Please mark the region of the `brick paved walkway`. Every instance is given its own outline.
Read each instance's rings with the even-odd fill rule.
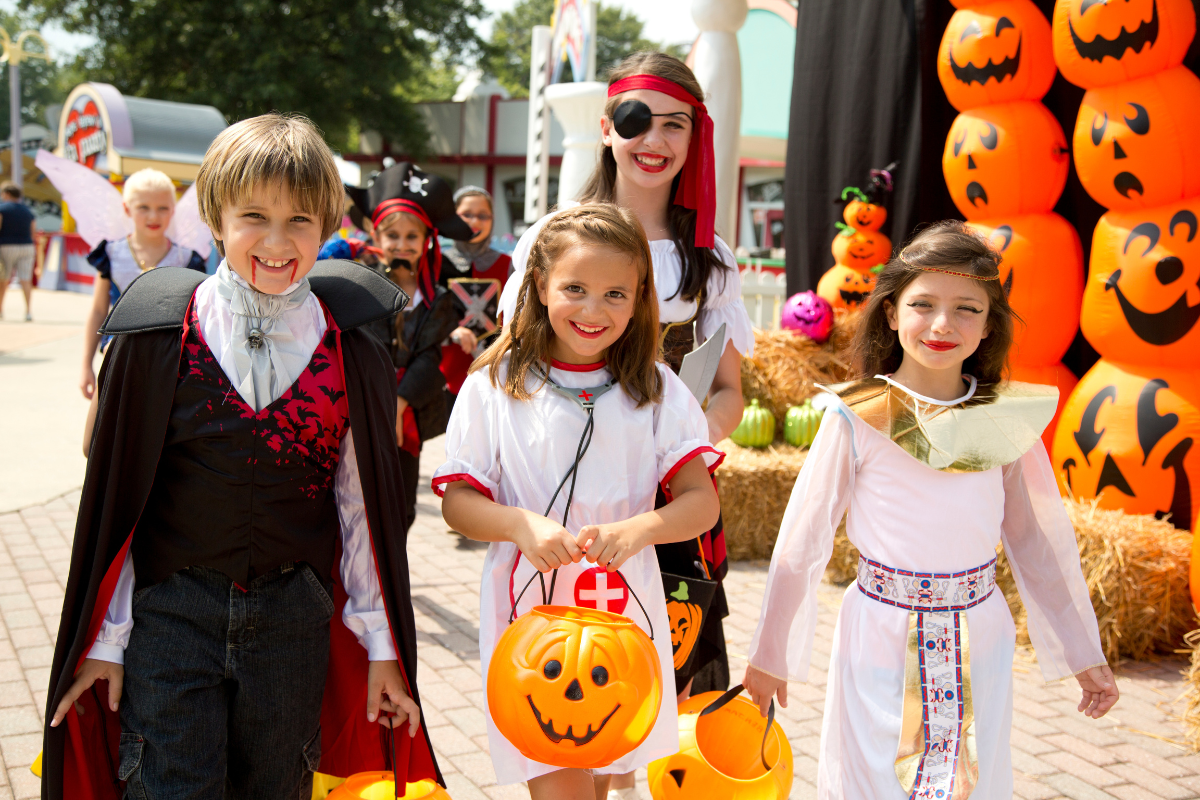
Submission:
[[[1074,712],[1078,697],[1074,684],[1043,685],[1033,664],[1024,658],[1018,666],[1012,742],[1018,797],[1090,800],[1200,797],[1200,758],[1176,743],[1183,731],[1172,717],[1181,688],[1180,661],[1126,664],[1119,679],[1122,697],[1116,709],[1096,724]],[[411,533],[409,549],[421,664],[419,678],[431,735],[454,800],[528,798],[522,787],[497,787],[487,750],[477,643],[478,585],[485,548],[445,531],[437,498],[424,488],[419,495],[419,518]],[[0,516],[0,755],[0,800],[37,797],[38,783],[27,769],[39,752],[48,670],[66,576],[78,491],[47,503]],[[828,655],[841,589],[825,585],[810,683],[791,686],[789,707],[778,714],[796,755],[793,798],[815,797],[816,759]],[[727,584],[732,615],[726,622],[735,679],[740,675],[764,585],[766,564],[743,563],[732,566]],[[422,467],[429,473],[440,461],[440,440],[428,445]]]

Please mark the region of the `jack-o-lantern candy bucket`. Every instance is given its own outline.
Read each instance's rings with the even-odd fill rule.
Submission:
[[[1200,506],[1200,376],[1195,369],[1170,369],[1119,364],[1101,358],[1079,382],[1062,411],[1055,434],[1052,461],[1062,492],[1080,498],[1099,498],[1099,506],[1137,514],[1170,515],[1170,521],[1178,528],[1193,529]]]
[[[1069,159],[1066,140],[1060,125],[1050,111],[1039,102],[1017,101],[974,108],[959,114],[951,126],[942,159],[943,172],[951,197],[964,216],[971,220],[1051,211],[1065,186]]]
[[[1109,85],[1149,75],[1181,64],[1195,33],[1196,23],[1192,0],[1125,0],[1121,2],[1100,2],[1096,0],[1058,0],[1054,10],[1052,30],[1054,58],[1065,79],[1081,87],[1092,88]]]
[[[449,794],[432,780],[422,780],[415,783],[407,783],[402,794],[397,794],[393,773],[380,771],[359,773],[351,776],[326,796],[330,800],[393,800],[397,797],[401,800],[451,800]]]
[[[1143,211],[1108,212],[1098,222],[1092,240],[1091,267],[1083,301],[1081,320],[1084,337],[1106,358],[1116,361],[1163,367],[1200,367],[1200,196]]]
[[[960,111],[991,104],[1019,100],[1040,100],[1050,88],[1056,72],[1052,51],[1050,24],[1031,0],[997,0],[972,8],[960,9],[952,17],[944,33],[938,53],[937,70],[941,84],[951,104]]]
[[[771,718],[763,718],[757,706],[750,700],[736,695],[743,689],[738,686],[728,692],[709,692],[691,697],[679,705],[679,752],[651,763],[648,768],[648,784],[653,800],[779,800],[788,797],[793,780],[793,754],[789,743],[780,725]]]
[[[489,662],[487,681],[488,710],[499,731],[526,757],[537,762],[565,768],[594,768],[607,766],[638,747],[650,733],[657,718],[662,697],[662,676],[658,653],[651,639],[628,617],[600,610],[573,606],[540,605],[521,615],[500,636]]]
[[[1123,210],[1155,207],[1200,194],[1200,78],[1182,65],[1147,77],[1087,91],[1080,106],[1073,138],[1073,153],[1077,174],[1086,192],[1105,208]]]

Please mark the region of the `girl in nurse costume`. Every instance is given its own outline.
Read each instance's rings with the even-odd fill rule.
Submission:
[[[944,800],[1011,798],[1013,789],[1010,745],[1014,627],[1006,600],[995,586],[996,545],[1002,542],[1028,615],[1030,634],[1046,681],[1076,678],[1083,692],[1078,711],[1097,719],[1114,705],[1119,694],[1104,656],[1076,545],[1040,435],[1055,413],[1055,388],[1004,381],[1014,316],[999,280],[1000,255],[961,222],[942,222],[923,231],[885,267],[869,300],[855,346],[860,380],[826,389],[826,415],[793,490],[774,550],[760,618],[743,683],[764,714],[772,694],[787,706],[787,680],[806,681],[817,615],[817,588],[832,551],[835,528],[848,508],[847,535],[861,553],[857,582],[844,595],[831,652],[818,774],[818,797],[831,800],[879,800],[934,797]]]
[[[590,607],[624,614],[653,634],[664,683],[674,671],[669,625],[654,544],[692,539],[714,525],[719,505],[710,474],[723,456],[709,445],[706,417],[684,384],[666,367],[655,362],[658,335],[657,306],[648,244],[633,214],[610,204],[590,204],[555,214],[542,228],[531,250],[515,314],[498,341],[479,358],[459,394],[446,437],[447,462],[434,473],[433,489],[444,496],[443,515],[449,525],[469,538],[490,542],[482,578],[480,644],[483,685],[487,685],[490,656],[524,585],[555,569],[549,603]],[[527,781],[533,800],[591,800],[606,797],[610,774],[626,773],[679,750],[675,696],[665,686],[657,720],[645,742],[610,766],[595,770],[563,769],[525,759],[498,731],[489,715],[489,747],[500,784]],[[548,516],[542,516],[573,465],[591,413],[595,434],[577,466],[577,483],[558,494]],[[536,586],[515,604],[518,615],[543,602]],[[674,501],[655,510],[655,489],[661,484]]]

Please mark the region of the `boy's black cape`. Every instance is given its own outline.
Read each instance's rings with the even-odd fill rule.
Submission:
[[[71,565],[49,684],[46,717],[48,723],[94,641],[111,598],[134,529],[149,494],[164,442],[178,377],[185,314],[195,290],[206,276],[183,268],[161,268],[141,274],[126,290],[106,321],[101,333],[117,335],[98,378],[99,407],[75,531]],[[308,274],[312,290],[331,314],[338,332],[340,357],[373,552],[391,630],[411,697],[419,703],[416,684],[416,633],[410,595],[401,475],[395,440],[395,374],[385,350],[361,325],[399,312],[408,300],[390,281],[350,261],[322,261]],[[50,799],[117,800],[123,792],[118,776],[119,719],[107,706],[107,686],[100,682],[78,699],[84,714],[68,713],[58,728],[44,728],[42,798]],[[331,623],[331,652],[323,706],[321,772],[344,777],[357,772],[386,769],[391,755],[383,727],[366,721],[367,655],[336,612]],[[415,739],[407,736],[407,725],[396,732],[397,772],[401,780],[442,779],[423,724]],[[334,569],[336,608],[347,600]]]

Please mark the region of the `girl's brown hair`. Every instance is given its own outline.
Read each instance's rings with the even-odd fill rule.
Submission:
[[[507,355],[507,369],[502,388],[511,397],[525,401],[533,395],[526,385],[529,374],[539,362],[550,364],[553,333],[547,309],[539,297],[538,285],[545,286],[554,264],[572,247],[590,245],[606,247],[628,256],[635,264],[639,277],[639,290],[635,300],[633,315],[626,329],[607,351],[607,367],[615,382],[640,406],[662,399],[663,382],[656,365],[659,326],[658,311],[649,246],[640,224],[629,211],[609,203],[592,203],[556,213],[543,226],[532,245],[512,321],[506,324],[500,337],[473,363],[472,371],[487,367],[492,385],[500,387],[502,365]]]
[[[714,270],[726,271],[730,269],[718,256],[714,249],[694,246],[697,211],[676,204],[672,200],[667,211],[669,233],[681,258],[682,270],[680,285],[670,297],[680,296],[689,301],[695,300],[703,291]],[[680,60],[660,52],[642,51],[631,54],[620,62],[608,75],[609,85],[632,75],[653,75],[676,83],[699,101],[704,101],[704,92],[691,69]],[[614,202],[617,173],[617,165],[610,146],[601,143],[598,163],[578,197],[581,203]],[[618,95],[607,99],[604,116],[611,121],[622,96]],[[680,178],[677,174],[672,183],[670,198],[674,198]]]
[[[983,236],[959,221],[949,220],[934,224],[917,233],[903,249],[886,264],[869,296],[852,348],[854,369],[861,378],[893,373],[899,368],[904,355],[896,332],[889,327],[888,311],[896,305],[907,286],[926,270],[946,270],[980,278],[988,298],[987,334],[974,353],[962,363],[963,373],[973,375],[982,384],[999,384],[1007,378],[1008,356],[1013,340],[1014,321],[1021,321],[1009,304],[1007,294],[999,279],[999,268],[1002,257]]]

